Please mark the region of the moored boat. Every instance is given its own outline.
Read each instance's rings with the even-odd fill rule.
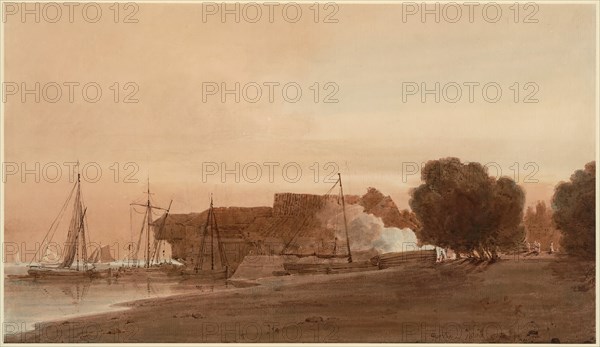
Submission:
[[[222,241],[216,218],[214,211],[212,195],[211,194],[210,205],[207,215],[207,219],[203,228],[202,233],[198,256],[193,268],[184,270],[182,275],[187,278],[191,278],[207,280],[225,280],[231,275],[229,265],[224,247]],[[210,263],[210,269],[206,260],[204,259],[209,257]],[[215,256],[215,247],[218,255],[218,262]]]
[[[55,218],[42,242],[42,246],[36,253],[34,257],[37,256],[39,251],[43,249],[45,254],[38,264],[32,265],[33,261],[28,265],[28,275],[35,278],[43,277],[56,278],[96,277],[100,275],[94,266],[89,266],[87,258],[86,238],[89,236],[86,234],[87,224],[86,215],[87,209],[84,204],[82,197],[80,174],[78,173],[76,181],[66,201],[63,205],[57,217]],[[68,206],[73,206],[62,259],[57,253],[50,250],[52,239],[58,228],[62,219],[67,212]]]
[[[53,267],[32,265],[27,271],[30,276],[38,278],[41,277],[66,277],[70,278],[77,277],[85,277],[94,278],[101,277],[102,273],[93,268],[85,270],[80,270],[68,268]]]

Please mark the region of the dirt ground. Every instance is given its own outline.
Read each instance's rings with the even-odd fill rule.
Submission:
[[[492,264],[455,260],[440,264],[416,265],[352,274],[277,277],[261,280],[260,285],[229,289],[215,293],[184,295],[126,303],[130,310],[76,318],[66,321],[39,324],[35,331],[7,336],[6,342],[286,342],[389,342],[468,343],[472,342],[595,343],[595,262],[584,262],[554,257],[506,259]]]

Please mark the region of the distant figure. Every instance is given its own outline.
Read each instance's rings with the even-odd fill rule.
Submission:
[[[555,252],[554,247],[553,241],[551,242],[550,243],[549,253],[552,254]]]
[[[436,246],[435,248],[436,252],[436,262],[442,262],[447,258],[445,249]]]
[[[531,243],[526,241],[527,252],[530,253],[531,251]]]
[[[540,254],[541,246],[541,244],[536,240],[533,245],[534,247],[534,252],[536,255]]]

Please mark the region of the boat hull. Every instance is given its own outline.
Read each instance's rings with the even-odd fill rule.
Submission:
[[[99,277],[100,273],[92,269],[80,271],[72,269],[66,268],[59,268],[37,267],[32,267],[28,269],[28,275],[37,278],[43,277],[44,278],[92,278]]]

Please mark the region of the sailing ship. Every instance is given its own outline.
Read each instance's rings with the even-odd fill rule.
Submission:
[[[133,213],[135,206],[139,206],[144,207],[144,216],[140,230],[134,253],[129,256],[128,263],[134,267],[127,268],[123,273],[149,273],[164,270],[160,261],[161,250],[164,246],[164,240],[152,236],[152,227],[155,226],[153,218],[155,210],[164,211],[163,216],[159,219],[160,221],[156,235],[161,235],[164,229],[166,221],[172,205],[172,199],[167,209],[154,205],[151,200],[150,183],[148,178],[147,190],[146,193],[147,197],[145,203],[132,202],[130,205]],[[140,257],[140,253],[143,249],[143,260]],[[144,262],[140,264],[140,259]]]
[[[199,249],[199,253],[194,264],[193,272],[186,272],[185,275],[212,280],[225,279],[229,278],[229,265],[223,244],[214,210],[212,194],[211,196],[209,209],[207,214],[207,218],[202,231],[201,241]],[[210,260],[210,269],[208,269],[208,264],[204,261],[208,256]],[[218,262],[215,262],[215,247],[217,248]]]
[[[35,277],[94,277],[99,275],[94,266],[87,262],[88,258],[86,244],[89,237],[86,232],[87,230],[86,208],[82,197],[80,174],[78,172],[77,179],[69,195],[45,236],[42,242],[42,246],[36,252],[34,259],[29,263],[28,275]],[[61,221],[67,212],[69,206],[73,206],[64,251],[64,256],[62,259],[54,252],[50,248],[54,236],[60,225]],[[38,254],[43,249],[45,254],[37,265],[32,265]]]

